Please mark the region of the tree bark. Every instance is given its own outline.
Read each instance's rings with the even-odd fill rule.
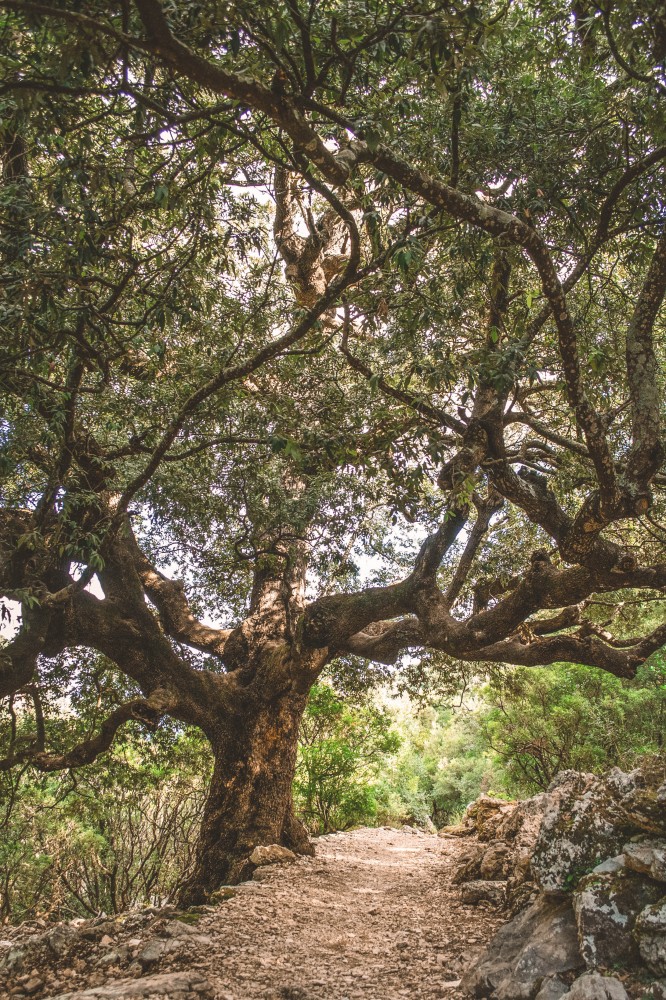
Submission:
[[[181,891],[180,905],[191,905],[203,903],[212,891],[224,884],[236,884],[250,877],[254,868],[248,857],[257,845],[279,844],[301,854],[314,854],[305,829],[293,811],[292,786],[296,763],[299,724],[306,704],[307,694],[289,690],[270,700],[252,701],[236,716],[231,725],[226,724],[213,745],[215,764],[198,843],[195,869]]]

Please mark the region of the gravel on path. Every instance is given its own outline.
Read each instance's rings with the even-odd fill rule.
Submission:
[[[315,858],[259,870],[261,879],[237,887],[236,894],[201,922],[213,941],[202,968],[220,1000],[389,1000],[445,998],[459,1000],[465,995],[457,988],[462,974],[504,919],[483,904],[475,907],[462,905],[459,887],[451,885],[452,868],[467,842],[434,836],[414,830],[364,829],[318,838]]]

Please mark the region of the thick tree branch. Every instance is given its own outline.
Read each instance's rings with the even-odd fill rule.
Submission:
[[[507,663],[519,666],[541,666],[559,662],[579,663],[600,668],[619,677],[633,678],[639,665],[646,657],[618,650],[594,636],[583,639],[568,635],[558,635],[550,637],[540,638],[530,642],[512,639],[502,641],[475,651],[474,658],[484,662]]]
[[[147,699],[135,699],[121,705],[104,720],[96,736],[82,742],[64,754],[54,754],[45,752],[40,749],[28,749],[0,761],[0,771],[6,771],[20,763],[29,763],[40,771],[49,772],[82,766],[91,763],[110,748],[119,728],[131,720],[138,721],[153,728],[157,725],[161,716],[167,713],[173,706],[172,700],[166,692],[157,690]]]
[[[344,184],[349,172],[340,164],[300,113],[291,97],[285,93],[277,95],[270,89],[248,76],[234,74],[198,55],[174,37],[170,29],[162,7],[158,0],[134,0],[145,28],[149,47],[171,67],[211,90],[236,100],[249,107],[263,112],[281,125],[292,140],[297,149],[302,150],[330,181],[336,184]]]
[[[209,627],[199,622],[191,612],[185,593],[183,584],[177,580],[171,580],[155,569],[137,545],[136,549],[135,562],[139,575],[146,592],[158,610],[162,626],[166,634],[177,641],[219,657],[223,656],[224,648],[231,631]]]
[[[50,612],[38,611],[25,616],[23,624],[18,634],[4,646],[0,646],[0,697],[6,697],[22,688],[32,680],[38,657],[46,645],[51,617]]]
[[[411,588],[435,587],[437,573],[444,557],[456,540],[467,520],[467,507],[447,511],[445,518],[438,530],[426,538],[422,545],[415,561],[414,568],[408,579]]]
[[[644,489],[651,478],[658,470],[664,458],[665,449],[661,434],[660,413],[662,394],[658,381],[658,370],[653,341],[653,327],[666,292],[666,230],[659,240],[627,331],[626,340],[626,362],[631,404],[632,424],[632,444],[627,461],[626,478]]]
[[[346,648],[350,637],[364,631],[368,625],[414,612],[416,604],[434,600],[440,602],[444,600],[436,584],[436,576],[442,560],[455,541],[466,520],[466,511],[451,510],[437,530],[425,539],[415,560],[414,568],[408,577],[397,583],[383,587],[372,587],[353,594],[332,595],[320,598],[307,607],[302,618],[300,631],[305,648],[328,648],[332,652]]]
[[[424,645],[424,632],[417,618],[405,618],[391,622],[378,622],[370,629],[359,632],[351,636],[340,646],[338,651],[360,656],[373,661],[389,665],[394,664],[407,649]]]

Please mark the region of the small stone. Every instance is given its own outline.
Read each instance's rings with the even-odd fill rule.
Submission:
[[[482,901],[486,901],[498,906],[504,905],[506,895],[506,886],[504,882],[492,881],[474,881],[463,885],[461,894],[463,903],[470,905],[474,905]]]
[[[12,947],[6,955],[3,963],[7,971],[11,973],[19,972],[23,967],[26,954],[26,949],[19,947]]]
[[[63,957],[70,949],[78,936],[78,932],[70,926],[61,925],[56,927],[45,935],[45,940],[52,953],[58,958]]]
[[[159,961],[166,952],[167,946],[165,941],[157,938],[148,941],[138,956],[138,961],[143,965],[149,965]]]
[[[623,849],[624,866],[638,873],[662,882],[666,882],[666,842],[662,840],[653,840],[640,843],[627,843]]]
[[[658,976],[666,976],[666,897],[656,903],[648,906],[639,914],[636,922],[635,933],[641,957],[650,970]]]
[[[120,957],[117,951],[112,950],[98,957],[95,962],[95,966],[99,967],[102,966],[108,966],[116,964],[120,961]]]
[[[198,933],[197,929],[186,922],[179,919],[175,919],[166,923],[162,932],[166,937],[180,938],[178,937],[189,937]]]
[[[587,973],[575,981],[569,992],[564,995],[563,1000],[629,1000],[628,994],[619,980],[614,977],[605,977],[595,973]]]
[[[591,874],[613,874],[621,871],[624,867],[624,859],[623,855],[619,855],[619,856],[605,860],[599,864],[593,869]]]
[[[273,864],[292,863],[297,860],[296,855],[288,849],[279,845],[275,845],[259,846],[255,847],[249,858],[250,862],[257,866],[261,866]]]

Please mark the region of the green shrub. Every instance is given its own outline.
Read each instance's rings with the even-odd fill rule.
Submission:
[[[5,808],[0,815],[0,916],[15,921],[42,915],[56,919],[122,912],[132,908],[170,901],[193,862],[194,834],[201,818],[210,761],[197,731],[192,730],[171,739],[168,746],[144,738],[133,741],[129,733],[101,762],[78,771],[75,778],[67,772],[47,775],[31,772],[1,775],[0,800]]]
[[[646,756],[663,753],[666,733],[666,664],[662,656],[657,655],[641,668],[634,680],[628,681],[592,668],[569,664],[561,664],[538,669],[520,668],[498,674],[482,691],[485,707],[478,716],[486,744],[493,752],[504,774],[504,787],[513,794],[530,794],[546,788],[558,772],[570,768],[599,774],[615,766],[630,770]]]
[[[328,684],[319,684],[312,688],[301,726],[299,751],[294,790],[297,808],[311,832],[323,833],[373,821],[377,813],[376,788],[375,783],[386,758],[397,751],[400,739],[392,727],[390,718],[385,711],[369,703],[358,705],[347,704]]]

